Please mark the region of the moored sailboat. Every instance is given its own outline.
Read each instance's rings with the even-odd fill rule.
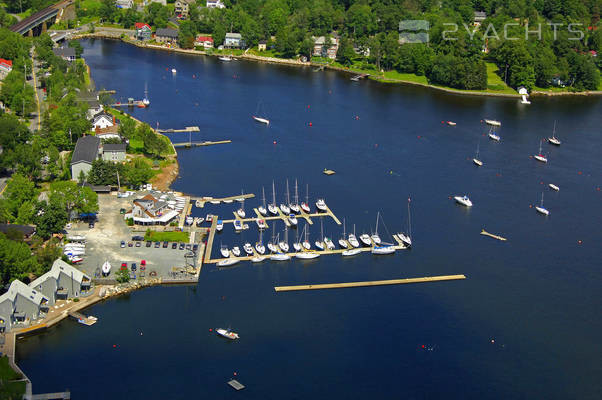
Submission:
[[[543,207],[544,198],[544,194],[542,191],[540,206],[536,206],[536,211],[543,215],[548,216],[550,211]]]
[[[264,216],[267,216],[266,200],[265,195],[265,190],[263,186],[262,187],[262,203],[258,208],[259,213]]]
[[[407,204],[408,212],[408,219],[407,232],[402,232],[398,233],[398,237],[407,247],[411,247],[412,245],[411,232],[411,223],[410,204],[411,200],[412,199],[408,198],[408,206]]]
[[[542,153],[542,142],[540,139],[540,143],[539,150],[538,154],[533,156],[536,160],[541,161],[539,162],[547,163],[548,160],[547,159]]]

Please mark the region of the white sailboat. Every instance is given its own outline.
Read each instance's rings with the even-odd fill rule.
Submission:
[[[258,208],[259,213],[264,216],[267,216],[268,211],[267,213],[265,194],[265,190],[263,186],[262,187],[262,203]]]
[[[349,245],[345,238],[346,238],[345,229],[345,219],[344,217],[343,226],[343,232],[342,236],[338,241],[340,247],[346,249],[350,246]]]
[[[285,253],[287,253],[289,250],[288,237],[288,228],[285,224],[284,236],[284,240],[279,242],[278,243],[279,248]]]
[[[371,236],[372,241],[377,245],[380,245],[381,243],[381,239],[378,233],[378,226],[380,213],[378,211],[377,216],[376,225],[376,229],[374,233]]]
[[[501,127],[501,122],[496,120],[485,119],[486,124],[499,127],[500,125]]]
[[[549,211],[543,206],[544,198],[544,194],[542,191],[540,207],[539,205],[535,207],[538,213],[548,216],[549,215]]]
[[[358,254],[362,252],[361,251],[359,248],[352,248],[354,249],[349,249],[342,252],[342,256],[353,256]]]
[[[315,251],[302,251],[295,254],[295,257],[299,259],[314,259],[319,257],[320,255],[321,254]]]
[[[556,121],[554,121],[553,135],[547,139],[549,143],[558,146],[560,146],[561,142],[558,138],[555,137],[555,135]]]
[[[227,259],[220,260],[216,265],[219,267],[225,267],[230,266],[236,264],[240,262],[240,259],[236,258],[225,258]]]
[[[473,204],[467,195],[463,195],[465,196],[454,196],[455,201],[458,203],[467,207],[472,207]]]
[[[290,260],[291,257],[289,255],[279,252],[276,253],[270,256],[270,260],[277,261],[281,261]]]
[[[359,238],[362,243],[366,246],[371,246],[372,244],[372,242],[369,235],[366,233],[362,233]]]
[[[223,258],[228,258],[230,256],[230,252],[226,245],[220,245],[220,252]]]
[[[411,230],[411,224],[410,203],[411,201],[409,197],[408,200],[408,206],[407,204],[408,212],[408,226],[407,231],[406,233],[402,232],[398,233],[398,235],[397,235],[402,242],[408,247],[412,247]]]
[[[391,244],[387,244],[383,245],[377,246],[372,247],[371,252],[372,254],[379,255],[386,255],[395,253],[395,247]]]
[[[295,213],[299,213],[300,211],[300,209],[298,201],[298,183],[296,178],[295,183],[295,195],[294,193],[293,203],[289,204],[289,207],[291,211]]]
[[[297,252],[302,250],[302,247],[303,249],[300,239],[299,232],[300,231],[296,230],[296,238],[293,244],[293,247]],[[305,227],[301,234],[301,238],[302,237],[305,230]]]
[[[243,245],[243,249],[248,256],[253,255],[253,246],[248,242],[247,242]]]
[[[270,241],[268,242],[267,246],[270,251],[270,252],[275,253],[279,251],[277,245],[278,241],[276,238],[275,233],[275,229],[276,225],[275,222],[272,228],[272,237]]]
[[[268,210],[271,214],[276,215],[278,215],[278,209],[276,205],[275,192],[275,185],[273,180],[272,190],[273,188],[273,194],[272,203],[268,205]]]
[[[559,187],[557,185],[551,183],[548,185],[552,190],[559,191]]]
[[[315,241],[315,246],[321,250],[324,250],[324,244],[323,227],[323,223],[322,218],[320,218],[321,226],[321,236],[320,240]]]
[[[483,163],[479,158],[479,144],[481,143],[478,143],[475,157],[473,159],[473,163],[478,166],[482,166],[483,164]]]
[[[286,215],[290,214],[290,209],[288,205],[290,202],[289,190],[288,179],[286,181],[286,198],[285,202],[281,203],[280,206],[280,210]]]
[[[539,153],[536,155],[534,155],[534,158],[539,161],[545,163],[547,163],[548,160],[547,159],[542,153],[542,142],[540,139]]]
[[[302,243],[302,247],[307,250],[309,250],[311,249],[311,245],[309,239],[309,226],[306,221],[306,223],[304,229],[305,234],[304,239],[304,240]]]
[[[324,239],[324,243],[326,247],[330,250],[336,249],[335,248],[335,246],[333,242],[329,237],[325,237]]]
[[[246,214],[244,208],[244,198],[243,196],[241,203],[240,201],[241,205],[240,207],[236,212],[236,214],[241,218],[245,218]],[[241,194],[244,194],[244,192],[241,192]]]
[[[110,273],[112,266],[111,268],[111,264],[107,261],[105,261],[102,266],[101,269],[103,276],[108,276]]]
[[[148,98],[148,86],[146,81],[145,84],[145,89],[144,93],[145,95],[142,101],[142,104],[146,107],[148,107],[150,105],[150,101]]]
[[[496,134],[493,127],[491,127],[489,131],[488,136],[489,138],[495,141],[499,141],[501,140],[500,136]]]
[[[318,199],[316,203],[316,207],[320,210],[323,211],[327,211],[327,206],[324,199]]]
[[[351,245],[354,248],[358,248],[360,245],[355,234],[355,223],[353,226],[353,233],[349,233],[348,237],[348,241]]]
[[[305,212],[309,214],[311,210],[309,205],[308,198],[308,185],[306,185],[306,200],[301,205],[301,209]]]
[[[232,340],[235,340],[239,338],[239,336],[238,334],[233,332],[229,329],[218,328],[214,331],[219,335]]]
[[[258,116],[262,114],[260,111],[260,107],[261,103],[259,103],[257,107],[256,113],[253,116],[252,114],[252,118],[256,121],[264,124],[269,125],[270,123],[269,119],[268,119],[263,116]]]
[[[259,233],[259,243],[258,241],[255,245],[255,250],[256,250],[258,254],[262,255],[265,254],[265,246],[263,245],[262,236],[262,230],[260,230]]]

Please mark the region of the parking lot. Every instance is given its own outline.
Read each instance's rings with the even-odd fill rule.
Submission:
[[[171,242],[166,245],[162,242],[152,243],[148,246],[146,241],[133,241],[132,236],[144,236],[144,232],[135,232],[132,228],[127,226],[119,211],[122,207],[129,210],[132,198],[119,198],[113,195],[99,195],[99,213],[94,228],[89,228],[88,223],[81,222],[72,224],[67,230],[69,236],[81,235],[86,237],[86,253],[84,257],[84,261],[79,264],[81,269],[92,278],[106,260],[112,265],[109,279],[115,279],[115,274],[123,263],[127,263],[128,269],[135,274],[136,278],[155,276],[165,278],[173,278],[173,267],[180,268],[193,263],[193,258],[186,258],[185,254],[191,254],[192,244],[177,244],[177,248],[173,250]],[[140,268],[142,260],[145,260],[146,266],[142,277]],[[131,271],[132,263],[136,263],[136,271]],[[121,247],[121,241],[125,241],[125,247]],[[189,245],[190,250],[185,249]]]

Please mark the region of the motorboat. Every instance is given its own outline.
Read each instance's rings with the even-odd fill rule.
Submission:
[[[225,258],[227,259],[220,260],[216,265],[219,267],[224,267],[231,266],[240,262],[240,259],[236,258]]]
[[[243,230],[243,224],[240,220],[236,220],[233,222],[234,226],[236,232],[241,232],[239,231]]]
[[[314,259],[319,257],[320,255],[320,253],[313,251],[303,251],[295,254],[295,257],[299,259]]]
[[[270,121],[268,119],[256,116],[253,115],[252,117],[255,121],[269,125],[270,123]]]
[[[241,253],[241,251],[239,247],[238,246],[234,246],[231,251],[232,253],[235,257],[239,257]]]
[[[456,123],[452,121],[447,121],[447,124],[450,126],[456,126]]]
[[[210,203],[216,205],[221,203],[221,201],[219,200],[210,200]]]
[[[75,264],[83,261],[83,258],[79,256],[68,256],[69,261]]]
[[[211,214],[207,214],[205,220],[208,222],[212,222],[213,220],[213,215]]]
[[[488,137],[493,140],[496,141],[500,141],[501,139],[499,135],[498,136],[492,128],[488,134]]]
[[[227,258],[230,256],[230,252],[228,248],[227,247],[222,245],[220,249],[220,254],[221,252],[222,257]]]
[[[253,248],[251,244],[247,242],[243,245],[243,249],[247,255],[253,255]]]
[[[297,214],[300,213],[300,209],[298,201],[298,183],[296,178],[295,183],[295,193],[293,198],[293,202],[289,204],[289,207],[292,212]]]
[[[101,269],[103,276],[108,276],[110,273],[112,266],[111,268],[111,264],[107,261],[105,261],[102,266]]]
[[[342,252],[342,256],[353,256],[358,254],[362,251],[361,250],[357,248],[352,248],[354,249],[349,249]]]
[[[282,261],[289,260],[292,258],[288,255],[283,253],[276,253],[270,256],[270,260],[277,261]]]
[[[221,61],[228,62],[232,61],[232,57],[230,56],[221,56],[217,58]]]
[[[358,248],[360,245],[355,234],[355,223],[354,226],[354,232],[349,234],[347,238],[348,241],[350,245],[354,248]]]
[[[553,135],[547,139],[549,143],[554,145],[559,146],[561,145],[561,141],[557,138],[555,136],[556,121],[554,121],[554,124]]]
[[[548,160],[547,159],[542,153],[542,141],[540,141],[539,153],[538,154],[533,156],[536,160],[541,161],[539,162],[547,163]]]
[[[288,221],[289,221],[291,225],[296,226],[297,226],[298,222],[298,221],[295,215],[294,214],[290,214],[288,217]]]
[[[550,183],[548,186],[552,189],[556,191],[559,191],[559,187],[557,185]]]
[[[204,222],[204,218],[200,217],[198,218],[197,218],[196,222],[196,226],[199,227],[200,227],[203,222]]]
[[[264,219],[259,218],[255,220],[257,221],[256,222],[259,228],[259,229],[263,229],[267,228],[267,225]]]
[[[253,263],[257,263],[261,262],[265,260],[265,257],[257,256],[252,258],[251,257],[251,262]]]
[[[222,220],[218,220],[216,226],[216,228],[217,232],[221,232],[223,229],[224,225]]]
[[[263,187],[262,188],[262,203],[258,208],[259,213],[264,216],[267,216],[267,211],[268,213],[266,206],[265,191]]]
[[[232,199],[226,199],[222,201],[224,202],[223,203],[227,204],[231,204],[235,201]]]
[[[175,74],[177,73],[177,70],[174,68],[172,68],[171,71],[174,75]]]
[[[327,206],[324,199],[318,199],[316,203],[316,207],[320,210],[323,211],[327,211]]]
[[[411,200],[412,199],[408,198],[408,219],[407,232],[401,232],[397,234],[398,238],[408,247],[412,247],[411,232],[411,223],[410,204]]]
[[[371,246],[372,244],[371,240],[369,235],[365,233],[362,233],[359,238],[362,243],[367,246]]]
[[[233,340],[239,339],[239,335],[238,334],[233,332],[229,329],[217,328],[215,330],[217,334],[223,337]]]
[[[499,127],[501,126],[501,122],[496,120],[484,119],[485,123],[489,125]]]
[[[301,207],[301,208],[305,213],[309,214],[311,211],[308,200],[308,185],[306,185],[306,198],[305,202],[302,202]]]
[[[186,225],[192,225],[194,221],[194,218],[192,216],[188,215],[185,220]]]
[[[380,246],[374,246],[371,251],[372,254],[378,255],[382,255],[391,254],[395,253],[395,247],[392,245],[384,245]]]
[[[543,206],[544,196],[543,191],[542,193],[540,206],[537,206],[535,207],[538,213],[542,214],[546,216],[550,215],[549,214],[549,211]]]
[[[472,207],[473,204],[472,203],[468,196],[464,195],[465,196],[454,196],[455,201],[458,203],[467,207]]]

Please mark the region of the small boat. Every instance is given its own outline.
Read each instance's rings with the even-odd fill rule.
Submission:
[[[378,255],[382,255],[391,254],[395,253],[395,249],[393,245],[384,245],[380,246],[374,246],[371,251],[372,254]]]
[[[210,200],[210,203],[215,205],[220,204],[221,201],[219,200]]]
[[[288,237],[288,228],[285,224],[284,239],[284,240],[278,242],[278,247],[285,253],[287,253],[289,250]]]
[[[559,187],[557,185],[550,183],[548,186],[552,189],[556,191],[559,191]]]
[[[270,123],[270,121],[268,119],[256,116],[253,115],[252,117],[255,121],[269,125]]]
[[[483,163],[479,158],[479,143],[477,146],[476,154],[474,158],[473,159],[473,163],[479,167],[483,165]]]
[[[232,57],[230,56],[221,56],[220,55],[219,60],[226,62],[232,61]]]
[[[378,233],[379,211],[377,214],[376,229],[374,233],[371,236],[372,241],[377,245],[380,245],[381,243],[381,239]]]
[[[362,251],[359,249],[355,248],[353,249],[349,249],[342,252],[342,256],[353,256],[358,254]]]
[[[472,207],[473,204],[472,203],[468,196],[464,195],[465,196],[454,196],[455,201],[458,203],[467,207]]]
[[[298,223],[298,221],[295,215],[294,214],[290,214],[288,217],[288,221],[289,221],[291,225],[296,226]]]
[[[447,124],[451,126],[456,126],[456,123],[452,121],[447,121]]]
[[[241,218],[245,218],[246,214],[244,208],[244,196],[242,199],[240,208],[236,211],[236,214]]]
[[[268,205],[268,210],[271,214],[276,215],[278,215],[278,209],[276,205],[275,194],[275,186],[273,181],[273,194],[272,203]]]
[[[239,257],[241,253],[241,251],[239,247],[238,246],[234,246],[231,251],[234,256]]]
[[[499,127],[501,126],[501,122],[496,120],[492,120],[486,119],[484,120],[486,124]]]
[[[313,251],[303,251],[295,254],[295,257],[299,259],[314,259],[319,257],[321,255],[317,252]]]
[[[270,252],[275,253],[279,252],[278,251],[278,248],[274,243],[270,242],[269,241],[267,245]]]
[[[240,262],[240,259],[236,258],[228,258],[220,261],[216,264],[219,267],[225,267],[230,266],[236,264]]]
[[[358,75],[351,77],[350,80],[356,82],[358,82],[360,80],[360,76]]]
[[[497,135],[493,129],[494,128],[491,128],[488,134],[488,137],[493,140],[496,141],[500,141],[501,139],[499,135]]]
[[[407,233],[402,232],[398,233],[398,237],[407,247],[411,247],[412,246],[411,233],[411,223],[410,204],[411,200],[412,199],[408,198],[408,226]]]
[[[549,211],[545,208],[543,207],[544,195],[542,191],[541,201],[540,206],[537,206],[535,207],[538,213],[548,216],[549,215]]]
[[[348,238],[349,245],[350,243],[352,247],[357,248],[360,246],[355,234],[355,223],[354,225],[354,232],[349,234],[347,240]]]
[[[265,257],[257,256],[252,258],[251,257],[251,262],[256,263],[257,263],[261,262],[265,260]]]
[[[233,340],[239,339],[239,335],[238,334],[233,332],[229,329],[218,328],[215,330],[217,334],[223,337]]]
[[[343,231],[342,236],[338,241],[338,243],[340,247],[346,249],[349,247],[349,243],[345,240],[346,236],[345,231],[345,219],[344,217],[343,226]]]
[[[538,154],[533,156],[536,160],[541,161],[539,162],[547,163],[548,160],[547,159],[542,153],[542,141],[540,141],[539,153]]]
[[[260,230],[259,233],[259,243],[258,241],[255,245],[255,250],[256,250],[258,254],[262,255],[265,254],[265,246],[263,245],[262,238],[262,230]]]
[[[103,276],[107,276],[110,274],[111,268],[111,264],[107,261],[105,261],[102,266],[101,269]]]
[[[221,254],[224,258],[228,258],[230,256],[230,252],[228,248],[227,247],[222,245],[220,248],[220,252]]]
[[[323,222],[322,218],[320,218],[321,226],[321,239],[314,242],[315,246],[321,250],[324,250],[324,245],[323,226]]]
[[[280,210],[285,214],[289,214],[290,212],[290,208],[285,204],[280,204]]]
[[[247,242],[243,245],[243,249],[247,255],[252,255],[253,253],[253,248],[251,244]]]
[[[307,223],[306,222],[304,229],[304,240],[301,244],[304,249],[309,250],[311,249],[311,245],[308,238],[309,236],[309,227]]]
[[[293,203],[290,203],[289,206],[290,210],[294,213],[300,213],[300,208],[298,202],[298,189],[297,178],[295,181],[295,195],[294,193]]]
[[[263,187],[262,188],[262,206],[261,204],[258,208],[259,213],[264,216],[267,216],[267,212],[265,195],[265,191]]]
[[[286,215],[290,214],[290,209],[288,205],[290,202],[289,189],[288,182],[288,178],[286,181],[286,200],[285,202],[280,204],[280,210]]]
[[[192,216],[186,216],[186,217],[185,221],[186,225],[192,225],[194,220]]]
[[[318,199],[316,203],[316,207],[320,210],[323,211],[327,211],[327,206],[324,199]]]
[[[288,255],[283,253],[277,253],[270,256],[270,260],[277,261],[282,261],[289,260],[292,258]]]
[[[371,246],[372,244],[370,237],[368,234],[364,233],[365,234],[361,234],[359,238],[362,243],[367,246]]]
[[[83,261],[83,258],[79,256],[69,256],[68,258],[70,262],[74,263],[75,264]]]
[[[203,222],[204,222],[204,218],[200,217],[199,217],[196,222],[196,226],[199,227],[200,227]]]
[[[223,227],[224,225],[222,220],[218,220],[216,226],[216,230],[217,232],[221,232],[223,229]]]
[[[300,242],[294,242],[293,244],[293,248],[298,252],[302,250],[303,247],[302,246]]]
[[[309,214],[311,210],[310,209],[309,203],[308,200],[308,185],[306,185],[306,200],[301,205],[301,209],[305,212]]]
[[[557,138],[555,137],[555,133],[556,121],[554,121],[553,135],[547,139],[549,143],[554,145],[559,146],[561,145],[561,141]]]
[[[205,220],[208,222],[212,222],[213,220],[213,215],[209,214],[207,214]]]
[[[326,237],[324,238],[324,242],[326,246],[329,250],[331,250],[335,249],[335,246],[333,242],[330,238]]]
[[[234,221],[234,227],[236,232],[240,232],[243,228],[243,223],[239,220],[238,219]]]
[[[177,73],[177,70],[174,68],[172,68],[171,71],[173,74]]]
[[[259,228],[259,229],[263,229],[267,228],[267,225],[264,219],[262,219],[258,218],[257,220],[256,218],[256,222]]]
[[[232,202],[235,200],[231,199],[230,199],[223,200],[223,203],[228,204],[234,203]]]

